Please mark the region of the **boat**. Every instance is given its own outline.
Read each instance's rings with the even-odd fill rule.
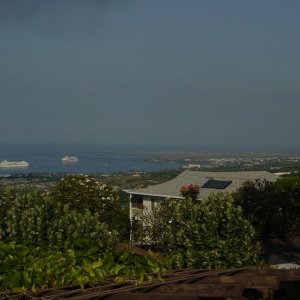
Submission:
[[[17,161],[12,161],[4,160],[0,162],[0,168],[22,168],[30,166],[28,162],[23,160]]]
[[[200,164],[187,164],[189,165],[184,165],[183,168],[188,169],[200,169],[201,165],[200,167]]]
[[[63,164],[70,164],[77,163],[79,161],[78,157],[77,157],[73,155],[67,155],[63,157],[62,160]]]

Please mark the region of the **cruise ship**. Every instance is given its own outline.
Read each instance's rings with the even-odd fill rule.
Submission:
[[[23,160],[17,161],[12,161],[4,160],[0,162],[0,168],[21,168],[28,167],[29,165],[29,163]]]
[[[201,165],[199,164],[187,164],[189,165],[184,165],[183,168],[188,169],[200,169]]]
[[[79,161],[78,157],[77,157],[73,155],[67,156],[69,155],[65,156],[62,158],[63,165],[64,164],[70,164],[77,163]]]

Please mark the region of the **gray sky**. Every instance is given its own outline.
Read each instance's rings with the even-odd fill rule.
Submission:
[[[300,17],[300,0],[254,0],[35,0],[0,0],[0,142],[81,143],[139,145],[194,145],[198,146],[282,149],[300,147]]]

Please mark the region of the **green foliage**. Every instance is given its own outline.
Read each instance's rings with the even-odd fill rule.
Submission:
[[[24,291],[50,287],[57,287],[71,285],[79,285],[83,288],[86,285],[100,284],[106,281],[109,276],[114,278],[116,282],[131,280],[143,281],[157,279],[156,275],[147,273],[162,272],[166,270],[164,263],[159,260],[152,258],[139,256],[125,251],[113,253],[114,252],[102,252],[102,246],[94,242],[81,240],[72,248],[64,249],[60,249],[56,247],[44,248],[27,246],[13,242],[6,243],[0,242],[0,290]]]
[[[178,200],[166,199],[160,204],[156,206],[153,210],[149,211],[144,210],[142,220],[132,220],[132,240],[134,244],[140,244],[151,245],[157,251],[164,253],[168,253],[169,249],[168,240],[168,236],[169,232],[165,228],[174,220],[176,212],[175,211],[177,206]]]
[[[72,284],[78,284],[82,286],[87,283],[92,284],[105,281],[108,273],[108,269],[104,265],[103,257],[98,256],[101,251],[101,246],[97,252],[92,254],[85,251],[84,257],[81,250],[75,248],[62,250],[54,247],[54,248],[27,247],[21,244],[15,244],[14,241],[9,243],[0,243],[0,286],[2,289],[25,290],[34,290],[37,288],[54,287]],[[96,245],[91,244],[90,246],[97,249]]]
[[[257,232],[260,238],[285,238],[291,235],[300,235],[300,180],[297,178],[282,178],[273,183],[265,181],[248,182],[236,193],[234,197],[237,204],[242,206],[246,218],[251,221]]]
[[[291,235],[295,235],[300,236],[300,178],[288,178],[284,179],[281,179],[274,183],[274,199],[276,203],[278,203],[279,208],[282,212],[285,231],[283,234],[284,236]]]
[[[68,204],[72,209],[83,210],[87,208],[92,212],[97,211],[104,215],[109,209],[113,209],[118,203],[118,199],[117,194],[112,188],[105,184],[101,184],[93,178],[89,176],[81,175],[71,175],[65,177],[51,190],[49,195],[53,198],[53,200],[61,203]]]
[[[89,176],[79,175],[73,175],[71,176],[67,176],[62,179],[59,184],[52,189],[49,194],[50,198],[55,202],[56,202],[68,205],[72,209],[76,209],[77,211],[81,211],[87,209],[92,213],[97,213],[100,222],[107,224],[110,229],[118,231],[122,240],[129,240],[129,228],[130,226],[128,208],[122,207],[119,195],[119,193],[109,186],[105,184],[101,184],[95,179]]]
[[[273,187],[274,183],[267,181],[256,180],[255,182],[251,181],[245,183],[241,189],[234,195],[235,203],[243,208],[244,214],[248,220],[252,223],[256,230],[258,237],[274,237],[274,232],[277,233],[282,231],[281,227],[282,225],[281,221],[283,217],[280,208],[277,203],[273,202]]]
[[[115,264],[111,270],[111,274],[115,276],[115,282],[120,282],[128,280],[136,280],[140,282],[147,281],[151,281],[155,279],[159,278],[159,274],[166,271],[168,265],[167,260],[163,260],[158,257],[147,257],[134,254],[127,251],[118,252],[115,256]]]
[[[76,284],[82,286],[103,283],[110,276],[114,276],[116,281],[131,280],[145,281],[155,278],[146,272],[161,272],[165,270],[165,263],[153,258],[146,258],[130,253],[113,251],[119,239],[119,233],[114,229],[126,230],[126,222],[129,216],[120,208],[116,194],[112,189],[92,181],[90,197],[95,196],[98,188],[97,200],[93,199],[88,202],[88,198],[81,199],[86,205],[76,207],[72,202],[75,191],[67,190],[62,198],[56,198],[55,191],[64,190],[61,186],[52,190],[50,194],[43,194],[37,191],[32,191],[22,194],[16,194],[14,190],[7,186],[0,196],[0,290],[26,291],[49,287],[56,287]],[[67,178],[81,194],[79,185],[84,188],[82,182],[90,182],[88,178],[80,176],[74,180]],[[75,204],[80,202],[80,198],[76,198]]]
[[[36,191],[30,192],[23,195],[16,195],[11,188],[7,188],[0,198],[0,240],[8,240],[30,244],[41,245],[58,245],[65,248],[82,238],[98,240],[102,245],[103,249],[109,249],[114,246],[118,238],[117,232],[108,229],[108,225],[102,222],[98,212],[93,213],[86,209],[79,212],[60,202],[54,202],[51,198]]]
[[[238,207],[233,204],[233,200],[228,194],[220,194],[216,195],[212,195],[205,201],[194,201],[191,199],[172,201],[173,200],[164,201],[154,209],[154,211],[143,218],[144,225],[143,230],[143,235],[140,239],[141,243],[153,244],[156,248],[165,253],[172,253],[173,267],[187,267],[222,268],[243,267],[241,266],[252,265],[256,263],[256,255],[259,248],[258,244],[254,241],[255,232],[249,221],[244,218],[241,207]]]

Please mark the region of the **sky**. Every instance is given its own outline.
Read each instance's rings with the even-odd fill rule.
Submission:
[[[229,148],[258,149],[287,149],[300,148],[300,0],[293,0],[135,0],[0,0],[0,143],[59,143],[96,144],[192,147],[219,149]]]

